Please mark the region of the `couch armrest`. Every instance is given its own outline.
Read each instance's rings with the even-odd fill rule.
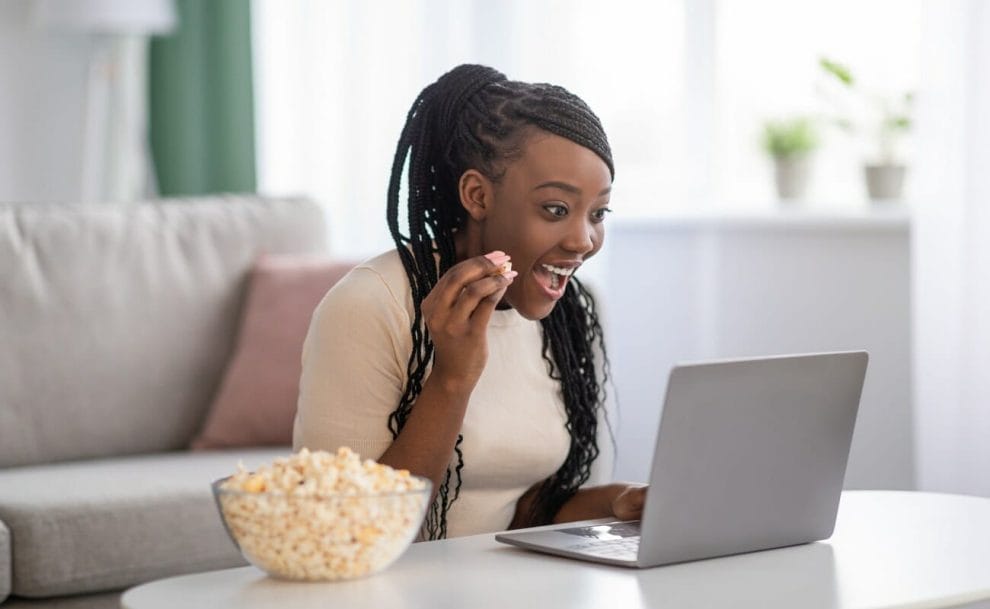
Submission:
[[[12,571],[12,562],[10,538],[10,533],[8,527],[0,520],[0,604],[9,596],[11,591]]]

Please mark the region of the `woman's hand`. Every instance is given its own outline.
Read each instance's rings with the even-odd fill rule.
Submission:
[[[425,323],[435,348],[434,362],[431,377],[457,392],[469,392],[473,389],[485,366],[487,359],[487,329],[492,313],[517,273],[513,271],[503,274],[499,272],[502,265],[509,261],[509,256],[498,250],[488,254],[467,259],[454,266],[445,273],[423,301],[421,306]]]
[[[602,518],[614,518],[618,520],[640,520],[648,486],[641,484],[618,482],[605,485],[582,488],[562,506],[552,520],[553,523],[560,523]],[[512,528],[534,525],[524,519],[529,513],[533,496],[541,483],[538,483],[521,498],[517,505],[517,512],[512,524]]]
[[[643,485],[636,485],[626,484],[613,498],[610,505],[612,514],[619,520],[637,520],[641,519],[643,507],[645,502],[646,494],[649,486]]]

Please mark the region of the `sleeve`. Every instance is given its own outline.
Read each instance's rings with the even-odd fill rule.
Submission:
[[[408,357],[412,347],[409,325],[409,314],[376,270],[366,267],[357,267],[329,291],[315,311],[303,347],[299,398],[293,437],[294,449],[336,451],[339,446],[348,446],[364,458],[378,459],[392,442],[387,420],[397,406],[404,390]]]

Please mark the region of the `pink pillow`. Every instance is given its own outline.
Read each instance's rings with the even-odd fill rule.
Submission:
[[[196,450],[268,445],[290,445],[301,371],[302,345],[314,310],[326,292],[353,267],[352,263],[333,262],[314,255],[262,255],[253,269],[234,354],[229,363],[202,430],[190,446]]]

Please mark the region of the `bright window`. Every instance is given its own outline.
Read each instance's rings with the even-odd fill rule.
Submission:
[[[921,0],[831,0],[824,2],[781,0],[723,0],[716,5],[716,137],[712,151],[717,201],[726,207],[761,206],[772,204],[775,199],[770,162],[758,146],[763,119],[794,114],[811,114],[834,107],[817,92],[825,73],[817,65],[821,55],[848,65],[859,84],[879,95],[894,95],[918,89],[920,66]],[[823,144],[816,154],[808,194],[808,204],[819,206],[861,206],[865,198],[862,162],[871,151],[859,141],[838,130],[825,130]]]
[[[827,55],[848,64],[860,80],[884,91],[917,88],[921,0],[831,0],[827,3],[786,0],[657,0],[652,2],[579,0],[398,0],[390,2],[254,0],[259,189],[269,194],[306,193],[328,207],[332,250],[351,255],[373,254],[392,245],[384,223],[385,193],[395,144],[412,99],[426,85],[457,63],[474,62],[495,66],[511,78],[559,83],[585,99],[602,119],[613,146],[618,174],[613,199],[618,218],[688,210],[772,207],[775,202],[771,166],[759,145],[760,121],[776,115],[813,112],[823,107],[815,92],[818,56]],[[808,203],[821,206],[862,205],[861,151],[848,139],[832,132],[816,157]]]

